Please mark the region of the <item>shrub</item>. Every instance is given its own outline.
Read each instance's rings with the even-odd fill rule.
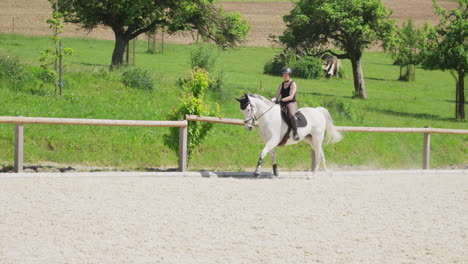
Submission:
[[[45,67],[41,65],[41,66],[40,70],[36,72],[36,77],[42,81],[46,84],[55,84],[57,75],[55,71],[50,68]]]
[[[154,81],[150,74],[150,72],[146,70],[144,70],[137,68],[129,68],[122,73],[122,83],[127,86],[130,87],[138,89],[147,90],[153,90],[154,88]]]
[[[210,72],[214,68],[216,60],[216,54],[215,49],[207,45],[197,45],[195,49],[191,52],[190,58],[190,62],[192,69],[198,68],[202,68]]]
[[[206,89],[208,88],[210,80],[209,79],[208,73],[205,69],[199,68],[195,68],[191,73],[191,77],[184,82],[182,86],[185,92],[186,92],[193,95],[193,96],[198,98],[202,98],[204,94]]]
[[[296,60],[295,55],[293,52],[284,52],[277,55],[271,60],[267,62],[264,66],[264,73],[277,76],[277,75],[281,74],[281,70],[286,67],[292,67]]]
[[[30,77],[28,72],[24,66],[20,63],[19,58],[2,55],[0,55],[0,79],[9,87],[14,89],[18,89],[22,87],[24,83],[24,81]]]
[[[293,76],[301,78],[310,79],[319,79],[323,74],[322,64],[318,58],[310,56],[303,56],[297,61],[292,65]]]
[[[93,71],[94,75],[100,79],[106,80],[110,80],[111,78],[111,73],[108,69],[104,68],[94,68]]]
[[[206,70],[199,68],[195,68],[191,73],[191,77],[188,79],[183,79],[179,80],[179,83],[185,91],[180,100],[180,104],[169,113],[167,117],[170,120],[181,120],[185,119],[185,114],[198,115],[219,116],[219,104],[214,111],[204,102],[203,97],[206,90],[209,84],[208,73]],[[189,158],[193,158],[193,154],[211,129],[213,125],[211,123],[199,122],[189,122],[188,131],[188,139],[187,146]],[[179,128],[171,128],[170,133],[164,137],[164,144],[174,151],[178,151]]]
[[[217,95],[221,95],[222,94],[222,90],[224,83],[224,72],[222,71],[220,71],[216,77],[214,79],[210,80],[208,88],[210,91]]]
[[[344,119],[350,120],[354,122],[362,122],[364,119],[364,112],[360,107],[356,110],[354,106],[350,103],[338,98],[334,97],[332,98],[334,99],[330,99],[323,101],[322,105],[330,110],[334,112],[339,116]]]

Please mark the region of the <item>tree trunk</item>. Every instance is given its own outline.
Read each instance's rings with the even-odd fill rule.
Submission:
[[[362,70],[361,61],[362,56],[360,54],[359,56],[353,57],[350,58],[352,64],[353,74],[355,92],[354,96],[363,99],[367,99],[367,95],[365,87],[365,83],[363,74]]]
[[[129,40],[125,38],[123,32],[114,32],[115,36],[115,46],[113,51],[111,67],[112,68],[120,66],[123,64],[123,60],[125,49],[127,46],[129,42]]]
[[[415,81],[415,65],[409,64],[408,65],[404,65],[400,66],[400,76],[399,80],[401,81],[405,81],[410,82]]]
[[[416,66],[411,64],[407,66],[408,68],[408,81],[410,82],[414,82],[415,80],[415,74]]]
[[[465,105],[464,84],[464,76],[465,74],[463,70],[458,70],[458,77],[456,92],[457,90],[456,101],[456,118],[464,120],[465,118],[465,113],[464,109]]]

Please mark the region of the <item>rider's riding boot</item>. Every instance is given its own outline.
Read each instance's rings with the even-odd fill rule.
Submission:
[[[295,141],[299,141],[299,137],[297,133],[297,121],[296,117],[291,117],[290,119],[293,132],[293,138]]]

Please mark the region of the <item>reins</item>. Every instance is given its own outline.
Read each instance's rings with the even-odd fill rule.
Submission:
[[[258,120],[269,111],[276,105],[274,103],[269,109],[262,114],[257,118],[256,119]]]
[[[253,123],[254,125],[256,120],[257,121],[262,117],[276,105],[274,103],[270,108],[263,113],[257,118],[256,118],[254,114],[254,116],[249,118],[249,119],[244,120],[244,123],[246,123],[253,119]],[[249,101],[249,105],[253,105],[250,103]]]

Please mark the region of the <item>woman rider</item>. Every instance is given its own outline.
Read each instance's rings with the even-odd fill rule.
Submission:
[[[292,71],[289,67],[282,70],[284,82],[281,83],[275,95],[270,101],[276,102],[281,94],[281,98],[280,100],[281,104],[287,107],[289,119],[290,119],[293,131],[293,136],[294,140],[298,141],[299,137],[297,133],[297,124],[296,120],[295,115],[297,111],[296,92],[297,87],[295,82],[291,78]]]

